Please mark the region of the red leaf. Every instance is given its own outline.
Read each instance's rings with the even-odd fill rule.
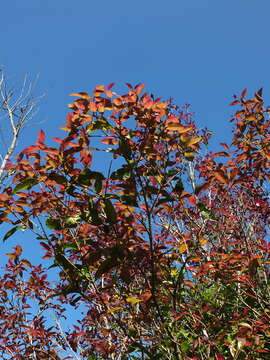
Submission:
[[[17,256],[20,256],[22,253],[22,249],[20,245],[16,245],[16,247],[14,249]]]
[[[220,145],[222,145],[228,152],[229,150],[229,148],[227,144],[225,143],[220,143]]]
[[[27,147],[20,153],[22,154],[26,154],[33,153],[36,149],[37,151],[37,146],[33,145],[28,147]]]
[[[213,156],[214,157],[221,157],[219,156],[225,157],[229,157],[229,154],[226,152],[216,152],[218,153],[214,153]]]
[[[60,144],[64,143],[63,142],[63,140],[57,137],[54,137],[53,139]]]
[[[113,87],[115,83],[114,82],[110,84],[109,84],[107,88],[105,94],[106,92],[106,94],[110,99],[113,95],[113,93],[111,91],[112,86]]]
[[[40,242],[40,245],[46,249],[46,250],[50,251],[51,250],[48,244],[44,243],[45,242]]]
[[[242,100],[245,96],[247,92],[247,88],[245,88],[242,92],[240,97],[241,97]]]
[[[241,102],[238,100],[236,100],[231,103],[228,105],[233,106],[238,104]]]
[[[130,83],[126,83],[127,86],[131,89],[133,89],[132,85]]]
[[[91,165],[92,161],[92,153],[89,151],[81,151],[80,154],[80,159],[82,163],[85,167],[89,167]]]
[[[214,173],[214,177],[220,182],[225,184],[227,183],[227,179],[225,173],[223,171],[219,170],[220,171],[215,171]]]
[[[197,195],[203,190],[207,189],[210,185],[208,182],[204,182],[206,183],[201,184],[197,186],[196,186],[195,190],[195,194]]]
[[[45,138],[45,134],[43,130],[42,129],[39,131],[38,138],[38,143],[43,144],[44,144]]]
[[[225,360],[224,356],[220,354],[216,354],[216,356],[215,354],[216,360]]]

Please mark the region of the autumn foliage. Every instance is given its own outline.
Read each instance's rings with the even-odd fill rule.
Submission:
[[[222,143],[219,152],[208,152],[210,133],[207,129],[198,130],[186,105],[182,108],[143,92],[143,84],[133,87],[128,84],[128,92],[122,95],[112,92],[113,83],[107,87],[97,86],[91,96],[86,93],[71,94],[77,98],[69,107],[66,123],[62,128],[67,135],[62,139],[55,137],[56,147],[48,146],[42,129],[35,145],[29,146],[7,167],[15,172],[12,184],[0,194],[1,222],[10,223],[11,227],[4,237],[5,242],[14,232],[27,228],[34,232],[38,241],[44,250],[44,259],[60,272],[56,283],[48,282],[46,267],[31,264],[21,253],[21,247],[17,246],[9,256],[9,261],[1,282],[0,347],[2,358],[25,359],[164,359],[186,360],[269,359],[270,345],[270,303],[268,223],[270,209],[268,191],[270,156],[270,125],[268,111],[264,106],[261,89],[256,93],[253,99],[246,100],[246,90],[231,104],[239,106],[233,118],[233,136],[231,144]],[[49,310],[57,313],[59,321],[67,314],[66,306],[71,306],[82,312],[82,319],[66,331],[47,321],[46,315]],[[96,161],[100,161],[107,165],[104,172],[96,171]]]

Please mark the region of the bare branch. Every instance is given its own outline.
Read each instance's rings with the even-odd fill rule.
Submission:
[[[2,186],[10,174],[6,169],[7,163],[13,154],[18,144],[19,137],[23,128],[31,121],[36,114],[38,104],[42,96],[38,97],[32,96],[36,81],[34,83],[29,80],[27,76],[25,76],[22,83],[19,87],[16,85],[9,85],[8,80],[3,70],[0,69],[0,123],[1,121],[0,130],[0,183]]]

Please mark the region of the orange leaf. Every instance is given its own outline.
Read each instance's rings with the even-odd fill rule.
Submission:
[[[214,172],[214,177],[219,181],[222,183],[226,184],[227,183],[227,179],[226,176],[223,171],[218,171]]]
[[[144,87],[144,84],[140,84],[135,87],[136,91],[136,94],[139,95]]]
[[[92,112],[96,112],[97,110],[97,106],[95,102],[91,101],[89,103],[89,110]]]
[[[218,153],[214,153],[213,156],[216,157],[220,156],[229,157],[229,154],[226,152],[216,152]]]
[[[107,137],[103,139],[102,138],[101,142],[107,145],[116,145],[118,144],[118,140],[112,137]]]
[[[235,168],[231,170],[229,174],[229,178],[232,179],[234,179],[238,173],[238,169],[236,168]]]
[[[20,245],[16,245],[16,247],[14,249],[17,256],[20,256],[22,253],[22,247]]]
[[[229,148],[227,144],[225,143],[220,143],[220,145],[222,145],[228,152],[229,150]]]
[[[118,311],[123,310],[123,307],[114,307],[112,308],[108,310],[107,309],[107,313],[112,313]]]
[[[79,97],[83,99],[89,100],[90,99],[90,95],[87,93],[83,92],[79,92],[77,93],[73,93],[68,96],[74,96]]]
[[[99,97],[104,91],[104,85],[99,85],[101,86],[97,86],[94,90],[93,95],[94,93],[94,97]]]
[[[31,267],[33,266],[31,264],[28,260],[24,259],[21,261],[21,265],[23,265],[30,268]]]
[[[191,130],[193,128],[189,126],[183,126],[179,124],[173,123],[169,123],[167,126],[168,131],[176,131],[181,134],[184,133],[185,133]]]
[[[205,245],[209,242],[208,241],[206,238],[202,237],[200,237],[199,240],[200,245]]]
[[[122,103],[121,99],[117,98],[116,98],[114,99],[113,100],[114,104],[117,106],[121,106],[122,104]]]
[[[145,302],[149,301],[150,300],[152,296],[151,292],[148,291],[140,295],[140,298]]]

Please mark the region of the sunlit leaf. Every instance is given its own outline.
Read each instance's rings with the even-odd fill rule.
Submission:
[[[46,226],[51,229],[55,230],[59,230],[63,227],[61,227],[61,222],[60,220],[49,217],[46,221]]]
[[[130,297],[126,298],[126,301],[132,305],[134,305],[142,301],[143,300],[133,297]]]
[[[195,153],[193,152],[184,152],[184,156],[186,160],[191,161],[193,161],[195,156]]]
[[[114,307],[112,308],[108,310],[107,309],[107,313],[112,313],[118,311],[123,310],[123,307]]]
[[[43,144],[45,140],[45,134],[43,130],[40,130],[38,136],[38,143],[39,143]]]
[[[3,242],[4,242],[10,237],[18,230],[22,228],[22,226],[20,225],[18,225],[16,226],[11,229],[5,234],[3,238]]]
[[[187,252],[188,250],[187,244],[185,243],[183,243],[179,245],[178,248],[180,254],[183,254]]]
[[[202,141],[202,138],[200,137],[195,137],[190,139],[189,139],[186,145],[189,146],[195,145],[196,144]]]
[[[208,239],[205,237],[200,237],[199,240],[200,245],[206,245],[208,243]]]
[[[94,90],[93,95],[94,93],[94,97],[99,97],[104,91],[104,85],[99,85],[101,86],[97,86]]]
[[[76,93],[73,93],[68,96],[71,96],[80,97],[80,98],[88,100],[91,98],[89,94],[85,92],[80,92]]]
[[[193,128],[189,126],[185,126],[175,123],[170,123],[167,125],[167,129],[170,131],[176,131],[181,134],[185,133],[191,130]]]
[[[215,171],[214,173],[214,177],[220,182],[224,184],[228,183],[227,182],[227,179],[223,171]]]
[[[31,188],[39,183],[39,181],[37,179],[33,178],[30,178],[26,179],[20,183],[16,185],[12,192],[12,194],[14,194],[18,192],[23,190],[27,190],[31,189]]]

